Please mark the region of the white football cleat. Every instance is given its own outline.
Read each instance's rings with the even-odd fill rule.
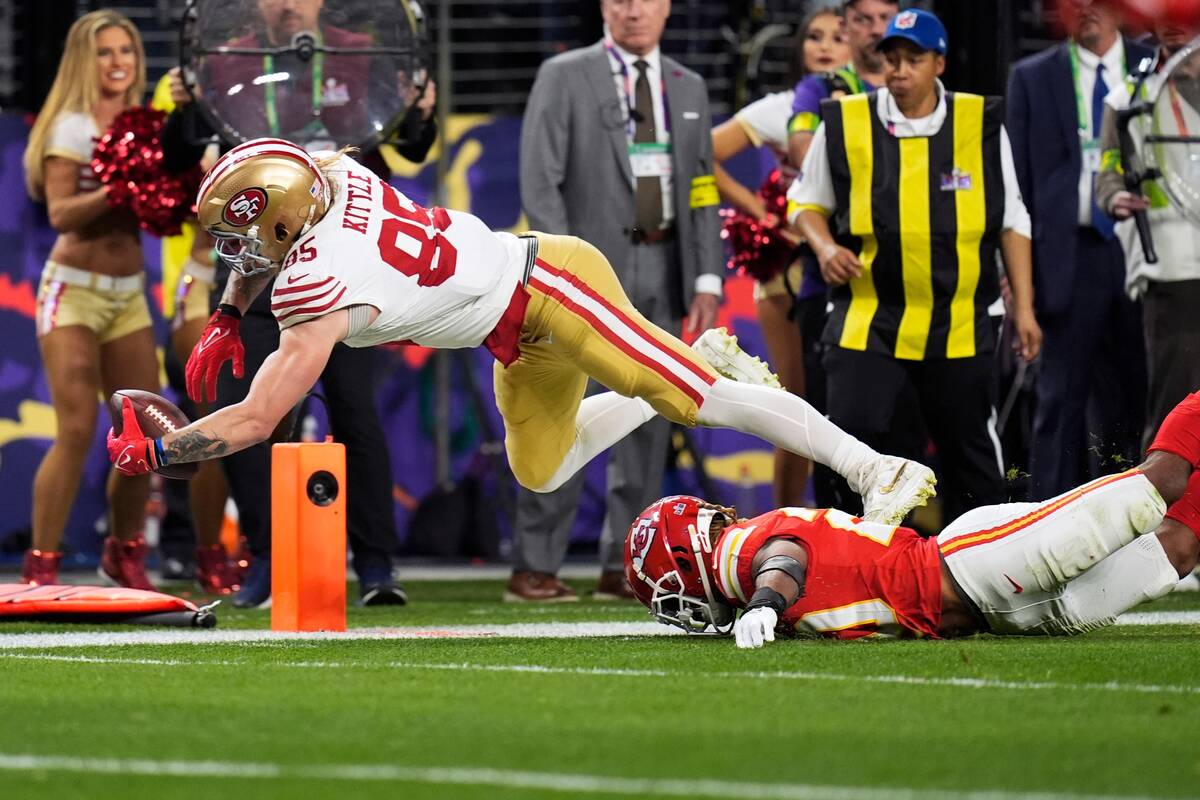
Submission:
[[[743,351],[738,344],[737,337],[729,333],[725,327],[708,329],[697,338],[692,347],[711,367],[724,377],[737,382],[782,389],[781,382],[764,361]]]
[[[858,476],[859,492],[862,496],[864,505],[863,520],[898,526],[911,510],[926,503],[928,499],[936,494],[936,477],[930,469],[916,462],[894,456],[882,455],[862,465]]]

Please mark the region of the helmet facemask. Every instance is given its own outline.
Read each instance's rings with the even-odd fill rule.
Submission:
[[[208,231],[215,239],[214,248],[221,259],[233,270],[246,277],[257,275],[272,270],[276,265],[270,259],[260,254],[265,243],[258,237],[259,226],[253,225],[247,230],[246,234],[218,229]]]
[[[679,628],[689,633],[705,633],[711,627],[716,635],[730,634],[734,620],[734,609],[716,597],[707,571],[713,553],[708,531],[715,516],[722,513],[714,508],[700,508],[696,524],[688,524],[688,531],[691,554],[697,569],[704,594],[704,599],[684,592],[686,584],[678,569],[666,573],[655,582],[643,577],[653,590],[649,605],[651,615],[661,622]]]

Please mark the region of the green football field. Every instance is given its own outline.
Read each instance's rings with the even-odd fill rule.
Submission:
[[[1200,612],[1200,594],[1179,594],[1139,610],[1141,622],[1168,619],[1172,623],[1124,625],[1072,639],[1005,639],[987,636],[957,641],[777,642],[760,651],[738,651],[730,639],[658,635],[639,606],[590,602],[549,607],[500,604],[501,582],[409,582],[411,605],[401,609],[353,609],[348,620],[357,637],[279,640],[256,634],[269,625],[269,612],[222,609],[217,632],[181,632],[149,628],[107,628],[116,635],[172,639],[171,643],[118,644],[73,636],[93,629],[44,625],[0,626],[0,798],[310,798],[367,796],[415,798],[691,797],[702,798],[961,798],[1190,797],[1200,793]]]

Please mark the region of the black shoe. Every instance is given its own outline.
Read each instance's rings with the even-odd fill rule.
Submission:
[[[363,606],[402,606],[407,604],[408,600],[407,595],[403,588],[389,580],[385,582],[360,585],[361,596],[358,605]]]
[[[407,596],[404,590],[395,582],[392,565],[388,562],[383,564],[356,564],[356,570],[358,574],[360,595],[358,606],[399,606],[407,604]]]

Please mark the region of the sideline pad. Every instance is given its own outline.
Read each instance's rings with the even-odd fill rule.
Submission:
[[[0,584],[0,622],[19,621],[142,624],[181,627],[214,628],[218,622],[211,606],[199,607],[189,601],[171,595],[150,591],[116,587],[62,585]]]

